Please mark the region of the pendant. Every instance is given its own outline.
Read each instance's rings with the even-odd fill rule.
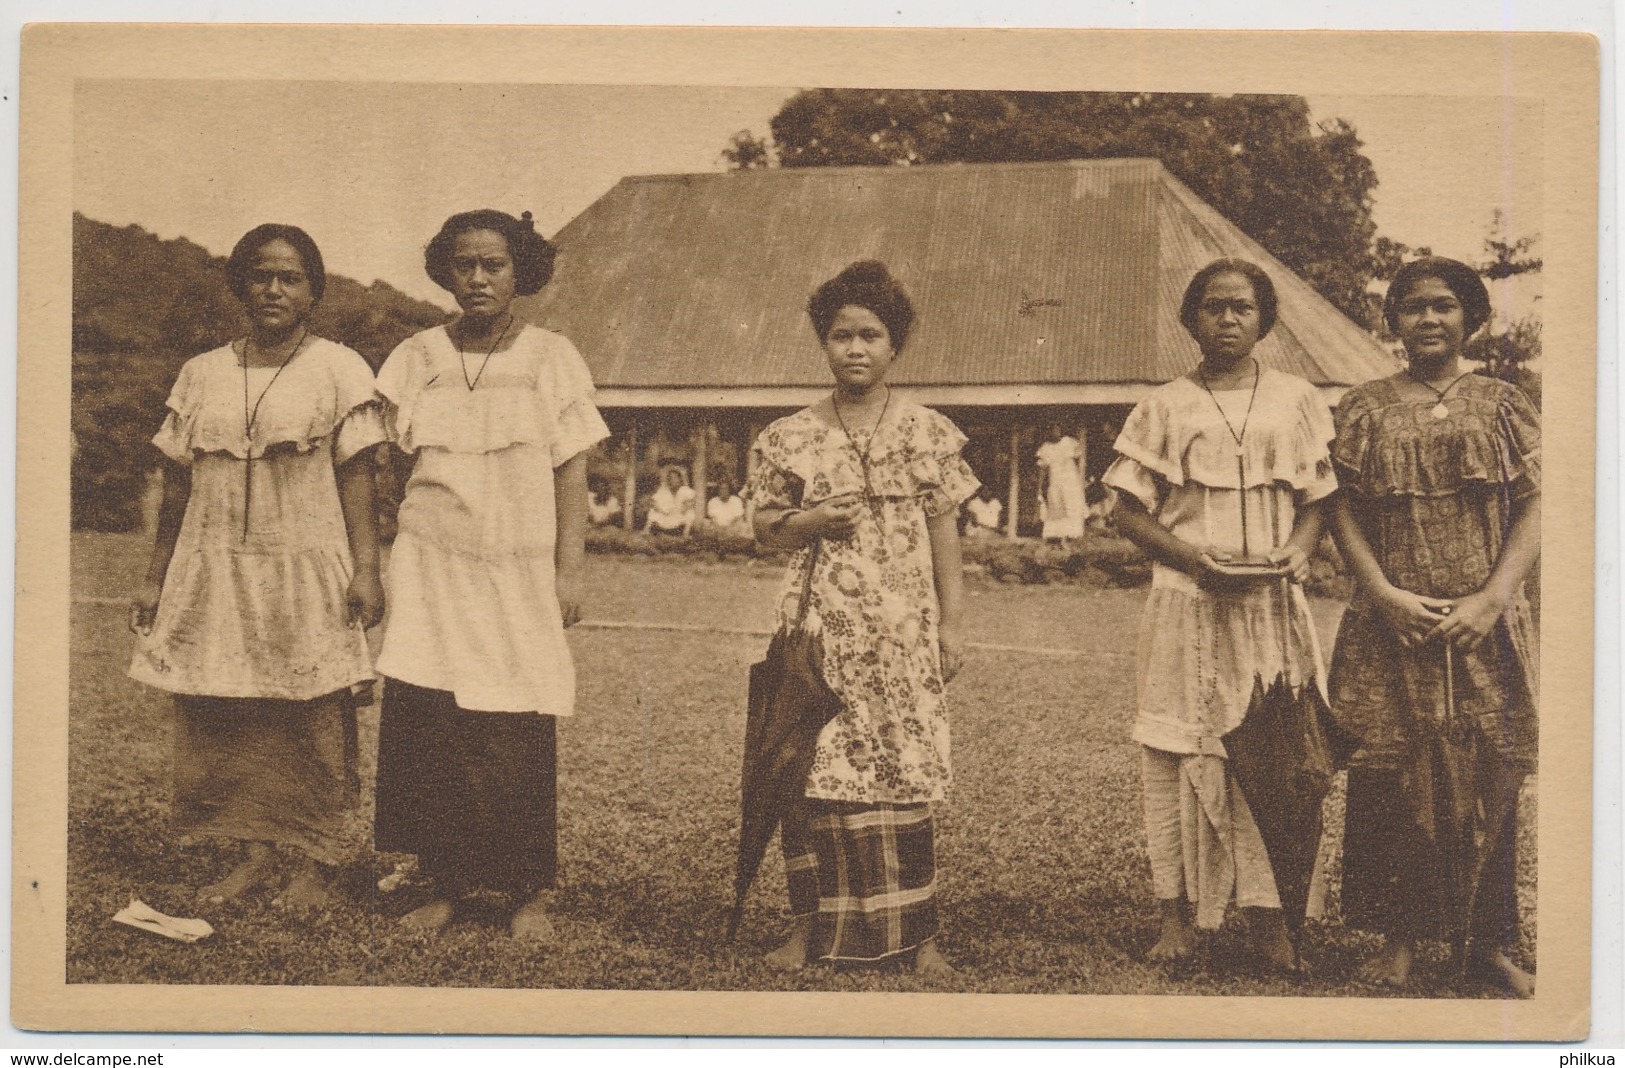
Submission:
[[[1441,420],[1448,418],[1449,414],[1449,409],[1443,401],[1441,401],[1431,409],[1431,414],[1434,419]]]

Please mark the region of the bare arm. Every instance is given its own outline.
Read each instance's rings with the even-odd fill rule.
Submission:
[[[186,517],[186,502],[192,499],[192,469],[167,458],[163,462],[164,494],[158,506],[158,532],[153,540],[152,555],[147,562],[147,578],[130,602],[130,629],[139,634],[152,634],[152,621],[158,615],[158,599],[163,595],[164,579],[169,573],[169,563],[175,556],[175,543],[181,539],[181,523]]]
[[[557,536],[555,550],[556,590],[563,622],[568,628],[581,620],[585,590],[585,534],[588,522],[587,454],[583,450],[554,470],[554,483]]]
[[[378,445],[359,451],[336,469],[339,497],[354,565],[354,573],[347,595],[348,624],[367,628],[376,626],[384,613],[384,597],[380,577],[376,501],[376,456]]]
[[[757,542],[765,548],[777,550],[797,550],[822,537],[841,539],[850,537],[856,526],[862,502],[856,495],[849,494],[831,498],[808,510],[764,507],[756,509],[752,528]]]
[[[950,509],[927,520],[933,567],[933,578],[939,606],[939,636],[943,681],[949,682],[958,674],[964,663],[963,617],[964,597],[962,555],[957,523],[957,509]]]
[[[1293,529],[1284,545],[1269,554],[1269,559],[1283,565],[1293,582],[1302,584],[1308,580],[1310,572],[1309,561],[1319,545],[1326,526],[1326,513],[1330,499],[1322,499],[1297,505]]]

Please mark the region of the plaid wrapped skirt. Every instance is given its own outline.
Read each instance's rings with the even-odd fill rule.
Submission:
[[[916,948],[937,934],[933,825],[929,804],[866,804],[806,799],[784,817],[781,836],[792,914],[813,917],[809,958],[826,960],[875,961]]]

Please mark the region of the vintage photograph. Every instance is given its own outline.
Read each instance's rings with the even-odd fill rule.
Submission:
[[[531,79],[75,76],[68,94],[71,225],[71,352],[49,356],[66,382],[66,834],[59,980],[69,987],[306,988],[851,994],[817,1031],[860,1034],[887,994],[1330,999],[1366,1004],[1364,1038],[1411,1036],[1430,1019],[1472,1038],[1472,1003],[1540,1001],[1555,925],[1542,799],[1542,590],[1543,510],[1542,434],[1549,375],[1588,390],[1594,356],[1542,344],[1577,328],[1553,323],[1554,191],[1546,149],[1577,103],[1532,92],[1443,94],[1137,83],[954,88],[918,75],[904,88],[788,78],[778,86],[548,79]]]

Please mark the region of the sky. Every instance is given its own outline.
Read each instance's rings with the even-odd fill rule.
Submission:
[[[769,119],[794,89],[147,80],[81,82],[75,100],[74,207],[89,217],[120,225],[134,223],[165,238],[184,236],[223,256],[242,233],[261,221],[293,222],[312,232],[331,270],[366,283],[379,278],[414,296],[450,307],[449,299],[422,273],[421,248],[448,214],[475,207],[532,212],[542,233],[551,235],[626,175],[721,170],[721,151],[736,130],[767,134]],[[1542,209],[1539,151],[1508,151],[1539,144],[1543,135],[1541,102],[1500,98],[1370,96],[1309,97],[1315,119],[1345,118],[1356,127],[1379,177],[1374,214],[1381,234],[1458,258],[1477,259],[1496,208],[1503,209],[1514,236],[1539,234]],[[1520,306],[1533,300],[1527,283],[1505,295]]]

